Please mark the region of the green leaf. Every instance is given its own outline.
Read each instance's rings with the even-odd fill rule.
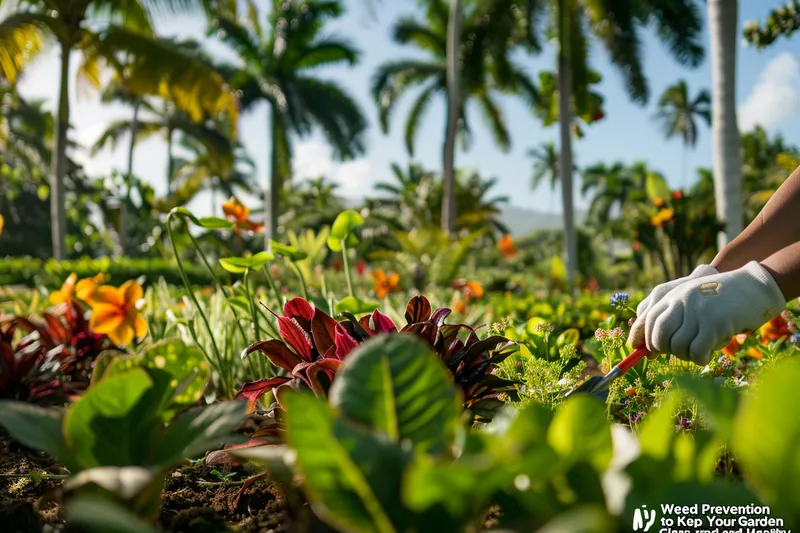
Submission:
[[[254,270],[260,268],[268,262],[274,259],[274,253],[263,251],[253,255],[244,257],[236,257],[220,258],[219,261],[222,267],[227,271],[236,274],[244,273],[247,269]]]
[[[664,201],[668,200],[670,198],[671,194],[669,187],[663,177],[659,174],[651,172],[646,175],[645,187],[648,198],[652,201],[656,201],[656,199],[660,199]]]
[[[329,236],[327,239],[327,244],[330,250],[336,252],[342,252],[342,240],[334,237]],[[353,234],[349,234],[346,238],[345,245],[349,248],[356,246],[359,242],[357,237]]]
[[[186,412],[173,421],[160,436],[156,455],[150,460],[151,464],[158,464],[166,466],[173,466],[179,464],[182,460],[199,457],[209,450],[220,448],[225,444],[238,442],[245,440],[234,433],[246,417],[246,403],[234,400],[221,402]]]
[[[601,402],[588,395],[576,395],[566,400],[556,413],[548,430],[548,442],[562,457],[571,462],[582,460],[588,460],[600,471],[604,471],[608,466],[613,455],[612,442],[610,428],[606,418],[606,412]]]
[[[84,470],[74,475],[64,482],[63,489],[68,492],[76,490],[90,484],[96,485],[114,494],[122,499],[128,500],[132,499],[145,490],[155,481],[159,481],[153,470],[141,467],[128,466],[130,467],[97,467]]]
[[[146,421],[132,415],[140,401],[147,398],[146,393],[154,387],[154,381],[144,369],[134,369],[125,373],[105,378],[89,389],[68,411],[64,420],[64,435],[67,445],[73,453],[80,468],[84,469],[98,466],[139,466],[139,459],[146,447],[150,435],[142,433],[142,424]]]
[[[228,220],[222,218],[216,217],[202,217],[193,221],[195,224],[205,229],[232,229],[235,225],[234,223]]]
[[[331,410],[324,402],[309,394],[290,391],[282,398],[286,409],[287,442],[297,453],[296,464],[305,481],[305,492],[316,514],[324,521],[339,530],[361,533],[393,533],[403,528],[395,526],[389,514],[393,509],[396,514],[403,514],[398,505],[402,475],[407,459],[399,447],[385,440],[335,419]]]
[[[308,256],[306,253],[299,250],[296,247],[280,243],[270,239],[270,249],[274,254],[288,259],[293,262],[305,260]]]
[[[341,241],[346,238],[352,233],[354,229],[365,223],[363,217],[357,212],[353,210],[345,210],[338,215],[333,224],[330,231],[329,242],[331,238]]]
[[[572,508],[546,523],[542,528],[538,529],[538,533],[612,533],[618,530],[617,525],[606,509],[600,505],[583,505]]]
[[[350,313],[355,314],[370,313],[379,307],[379,302],[371,301],[372,300],[363,301],[350,295],[335,303],[334,307],[335,313]]]
[[[66,507],[69,524],[76,527],[81,531],[103,533],[158,533],[157,529],[141,519],[134,513],[121,504],[108,500],[97,499],[96,497],[84,496],[70,500]]]
[[[47,409],[19,401],[0,400],[0,425],[17,441],[30,448],[43,451],[69,468],[73,466],[70,453],[62,433],[63,415],[55,409]]]
[[[708,379],[696,378],[688,376],[677,376],[673,382],[676,387],[683,390],[696,399],[710,419],[719,437],[724,440],[728,440],[732,436],[734,418],[739,404],[739,393],[731,387],[724,387]]]
[[[770,506],[774,514],[787,520],[790,527],[800,525],[800,448],[797,443],[800,438],[800,413],[786,402],[796,397],[800,378],[800,362],[796,359],[786,359],[780,361],[773,367],[763,371],[755,390],[749,392],[743,399],[740,411],[734,425],[732,444],[735,455],[741,462],[747,481],[756,489],[764,503]]]
[[[193,405],[200,400],[211,376],[209,364],[202,350],[194,345],[188,345],[179,339],[164,339],[147,347],[141,355],[140,364],[147,368],[156,368],[169,373],[171,377],[170,387],[176,391],[171,400],[174,404],[185,406]]]
[[[331,406],[345,418],[386,434],[393,443],[408,439],[416,446],[431,453],[444,453],[452,446],[456,428],[462,409],[459,394],[442,362],[422,340],[410,335],[378,335],[368,340],[353,351],[339,372],[329,394]]]
[[[667,395],[659,406],[648,412],[637,435],[639,439],[642,453],[657,460],[662,460],[666,458],[670,451],[675,432],[674,428],[675,424],[674,419],[680,399],[680,390],[674,390]]]
[[[560,334],[556,340],[556,346],[560,348],[566,345],[576,345],[579,341],[579,331],[574,328],[570,328]]]

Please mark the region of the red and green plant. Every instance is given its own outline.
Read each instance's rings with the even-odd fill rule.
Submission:
[[[284,370],[286,374],[243,384],[237,396],[249,401],[253,410],[257,401],[269,392],[273,392],[280,406],[282,393],[289,389],[310,389],[319,397],[326,397],[339,368],[352,350],[373,336],[384,334],[413,334],[427,342],[447,367],[455,384],[460,387],[464,398],[463,407],[472,413],[474,422],[490,421],[495,411],[509,399],[517,400],[517,382],[501,378],[495,374],[496,366],[515,351],[517,345],[501,335],[493,335],[481,340],[474,328],[464,324],[446,324],[445,320],[452,310],[445,308],[433,309],[425,296],[416,296],[409,301],[405,311],[406,325],[399,329],[390,318],[377,310],[359,319],[349,313],[342,313],[343,320],[337,321],[319,308],[314,308],[305,300],[296,297],[285,304],[283,317],[276,315],[281,338],[256,342],[243,351],[243,357],[259,350],[275,365]]]

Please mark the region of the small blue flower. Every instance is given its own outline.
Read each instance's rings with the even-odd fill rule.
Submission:
[[[626,305],[628,301],[628,294],[621,292],[617,292],[610,297],[610,302],[611,306],[616,307],[620,307]]]
[[[795,333],[797,334],[793,334],[790,338],[790,343],[800,346],[800,333]]]

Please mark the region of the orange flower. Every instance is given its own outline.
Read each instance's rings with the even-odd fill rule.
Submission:
[[[745,354],[749,357],[759,360],[763,358],[763,353],[758,349],[754,347],[750,347]]]
[[[236,224],[235,228],[236,234],[241,229],[254,233],[260,231],[265,226],[254,222],[249,219],[250,209],[244,205],[233,195],[230,199],[222,204],[222,208],[225,215],[226,219]]]
[[[656,207],[662,207],[664,204],[664,199],[660,197],[656,197],[653,202]]]
[[[740,345],[734,335],[729,343],[720,351],[730,359],[734,359],[735,355],[738,350]]]
[[[56,305],[62,303],[71,301],[73,299],[75,292],[75,287],[77,280],[77,274],[73,272],[68,277],[63,283],[60,289],[52,292],[49,296],[49,300],[51,304]]]
[[[671,208],[665,208],[660,210],[658,214],[654,216],[650,219],[652,225],[658,227],[662,227],[664,223],[672,219],[674,215],[674,210]]]
[[[762,326],[759,330],[762,345],[767,345],[772,341],[778,340],[784,337],[788,337],[791,333],[789,324],[782,315],[778,315]]]
[[[484,290],[479,281],[469,281],[462,279],[452,281],[451,287],[457,290],[460,290],[466,302],[482,298],[484,294]]]
[[[452,311],[463,316],[467,314],[467,308],[463,300],[459,297],[457,293],[455,293],[449,307],[453,310]]]
[[[400,276],[396,273],[390,273],[387,275],[381,268],[370,273],[375,281],[374,290],[378,298],[381,299],[385,298],[390,293],[399,291],[399,284]]]
[[[3,215],[0,215],[0,235],[2,235],[4,226],[4,219]]]
[[[85,302],[90,303],[97,287],[105,280],[105,276],[101,273],[93,277],[79,280],[75,286],[75,294],[77,298]]]
[[[516,247],[510,235],[511,234],[505,234],[498,243],[498,248],[502,255],[508,259],[512,259],[516,256],[518,252]]]
[[[107,335],[111,341],[118,345],[126,345],[132,342],[135,337],[143,337],[147,332],[147,322],[139,313],[140,306],[143,301],[143,291],[141,285],[134,281],[128,281],[118,288],[111,286],[102,286],[95,289],[92,299],[89,303],[92,308],[90,327],[94,332]]]

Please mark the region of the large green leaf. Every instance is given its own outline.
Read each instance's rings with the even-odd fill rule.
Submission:
[[[746,395],[734,425],[732,444],[734,453],[741,462],[747,479],[755,487],[765,503],[771,507],[775,515],[786,519],[789,527],[800,525],[800,425],[800,413],[786,402],[796,397],[800,378],[800,362],[796,359],[787,359],[764,371],[755,390]]]
[[[462,408],[460,396],[443,364],[424,342],[412,335],[377,335],[358,347],[350,356],[338,374],[330,392],[330,403],[347,419],[383,432],[395,443],[407,438],[416,446],[435,453],[443,453],[452,445]]]
[[[297,453],[296,464],[305,481],[304,489],[317,515],[338,530],[362,533],[393,533],[401,529],[397,524],[403,515],[399,508],[401,478],[407,459],[401,448],[381,437],[356,428],[339,419],[335,419],[333,413],[325,403],[309,394],[289,391],[282,399],[285,404],[287,437],[288,443]],[[390,512],[397,516],[393,521]]]
[[[556,413],[548,430],[547,438],[550,445],[564,458],[571,462],[582,460],[589,460],[600,472],[606,469],[613,455],[613,449],[610,428],[606,418],[606,412],[602,403],[588,395],[575,395],[565,401]]]
[[[297,261],[301,261],[307,258],[308,254],[297,249],[296,247],[280,243],[270,239],[270,249],[274,254],[288,259],[293,262]]]
[[[350,313],[355,314],[370,313],[379,307],[381,303],[369,300],[364,301],[352,296],[348,296],[335,303],[335,307],[334,309],[335,313]]]
[[[200,457],[207,451],[220,448],[225,444],[239,442],[244,439],[234,433],[246,417],[246,403],[239,401],[223,401],[187,412],[176,418],[160,435],[154,456],[150,457],[148,463],[157,465],[172,466],[179,464],[182,460]]]
[[[102,533],[158,533],[158,529],[145,521],[121,504],[108,500],[104,500],[87,496],[74,498],[67,505],[68,524],[78,527],[80,531]]]
[[[658,199],[665,201],[670,198],[671,192],[664,178],[659,174],[651,172],[646,175],[645,187],[647,195],[651,201],[655,201]]]
[[[353,231],[356,228],[364,223],[364,219],[360,214],[353,210],[345,210],[338,215],[331,228],[329,237],[340,241],[348,237]]]
[[[210,377],[210,367],[201,349],[196,346],[188,345],[179,339],[165,339],[148,346],[139,356],[127,357],[116,357],[107,367],[103,377],[121,374],[135,367],[142,367],[150,369],[159,369],[169,374],[170,378],[169,386],[175,391],[171,398],[172,403],[181,406],[193,405],[201,398]]]
[[[247,269],[254,270],[260,268],[265,264],[273,259],[274,259],[274,253],[263,251],[253,255],[244,257],[234,257],[220,258],[219,261],[221,266],[227,271],[236,274],[244,273]]]
[[[134,414],[139,403],[150,398],[146,393],[155,387],[154,381],[143,368],[134,370],[104,379],[88,389],[86,393],[69,409],[64,421],[64,438],[81,469],[102,466],[136,466],[150,435],[142,434],[142,424],[146,422]]]
[[[43,451],[69,468],[73,466],[67,446],[62,433],[62,425],[63,415],[55,409],[47,409],[22,402],[7,400],[0,400],[0,425],[10,434],[12,438],[30,448]]]

